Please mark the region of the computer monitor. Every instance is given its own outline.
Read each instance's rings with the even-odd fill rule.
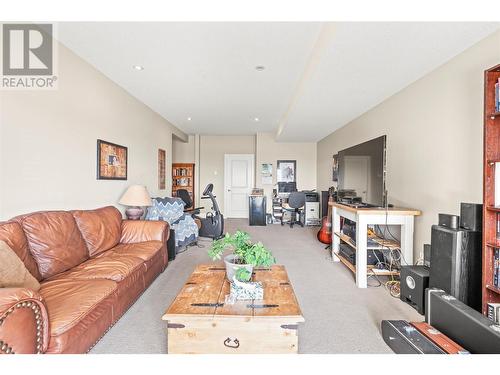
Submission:
[[[278,193],[289,193],[297,191],[296,184],[296,182],[278,182]]]

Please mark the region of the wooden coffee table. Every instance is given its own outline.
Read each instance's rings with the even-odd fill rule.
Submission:
[[[167,321],[168,330],[168,353],[232,353],[236,354],[249,353],[298,353],[298,323],[305,322],[284,266],[276,265],[266,269],[254,269],[253,281],[262,281],[264,288],[264,300],[237,301],[234,305],[225,303],[225,296],[230,293],[230,284],[227,279],[224,266],[217,264],[204,264],[197,267],[162,318]]]

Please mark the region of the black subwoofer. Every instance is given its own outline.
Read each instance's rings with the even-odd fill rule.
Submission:
[[[425,312],[425,289],[429,287],[429,268],[422,266],[401,266],[400,277],[400,299],[414,308],[423,316]]]

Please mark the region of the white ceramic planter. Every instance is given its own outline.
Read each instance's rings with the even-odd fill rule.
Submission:
[[[230,254],[224,258],[224,260],[226,267],[226,276],[229,281],[232,281],[235,274],[239,268],[246,268],[249,272],[253,272],[253,265],[245,264],[238,264],[234,263],[235,259],[239,258],[234,254]]]

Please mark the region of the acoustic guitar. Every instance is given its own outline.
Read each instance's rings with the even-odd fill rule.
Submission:
[[[322,223],[321,228],[317,234],[317,239],[322,243],[329,245],[331,245],[332,239],[332,208],[330,204],[328,206],[328,215],[322,218]],[[329,201],[329,203],[333,202],[333,198],[330,194]]]

